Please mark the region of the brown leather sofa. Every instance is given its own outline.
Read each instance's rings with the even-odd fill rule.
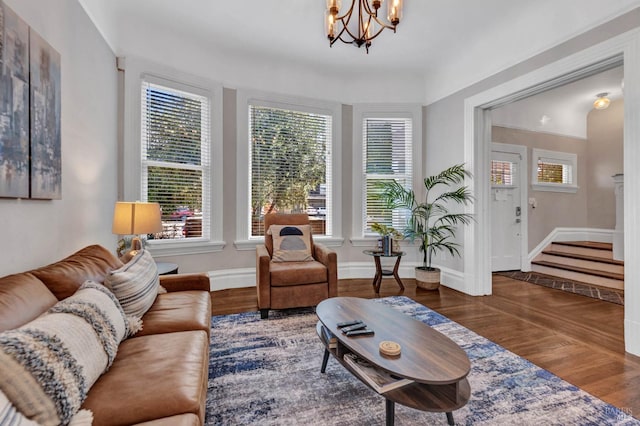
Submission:
[[[143,329],[120,344],[116,357],[110,369],[100,377],[90,390],[82,408],[91,410],[94,417],[93,425],[130,425],[134,424],[178,426],[183,425],[202,425],[204,421],[208,378],[209,344],[211,310],[209,278],[204,274],[179,274],[160,277],[160,283],[169,292],[158,295],[153,305],[143,318]],[[60,300],[74,293],[86,279],[102,282],[108,271],[122,266],[122,262],[102,246],[94,245],[85,248],[59,262],[34,270],[0,278],[0,332],[20,326],[36,318]]]
[[[299,307],[315,306],[324,299],[337,296],[337,256],[334,251],[321,244],[316,243],[311,239],[313,261],[295,262],[273,262],[273,238],[268,232],[265,236],[265,244],[256,246],[256,280],[258,303],[262,319],[267,319],[269,309],[281,309]],[[272,224],[279,225],[305,225],[310,223],[308,214],[269,214],[264,217],[266,231]]]

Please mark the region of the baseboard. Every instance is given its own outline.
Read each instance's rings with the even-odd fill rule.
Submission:
[[[640,339],[636,336],[640,336],[640,323],[638,322],[625,319],[624,324],[624,332],[625,350],[629,353],[640,357]]]
[[[233,288],[256,287],[256,277],[255,268],[236,268],[234,269],[218,270],[209,272],[210,284],[211,291],[215,291]],[[338,268],[338,279],[373,279],[375,272],[374,262],[370,262],[351,262],[339,263]],[[401,264],[398,273],[401,278],[415,278],[414,268],[419,265],[409,262],[406,264]],[[393,265],[383,265],[383,269],[392,269]]]
[[[462,272],[440,267],[441,271],[441,285],[445,286],[463,293],[467,293],[464,281],[464,273]]]
[[[536,256],[537,256],[550,244],[555,241],[588,241],[608,243],[613,243],[614,229],[582,228],[563,228],[556,228],[543,239],[528,255],[528,263],[530,264]]]

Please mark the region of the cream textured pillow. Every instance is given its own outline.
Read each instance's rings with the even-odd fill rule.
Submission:
[[[16,409],[6,396],[1,390],[0,392],[0,425],[21,426],[38,426],[38,424],[26,418],[19,412]]]
[[[311,249],[311,225],[270,225],[269,230],[273,239],[273,253],[272,260],[275,262],[301,261],[313,261]]]
[[[109,288],[118,299],[125,313],[140,318],[145,314],[155,301],[156,297],[160,290],[157,265],[148,251],[143,250],[138,253],[126,264],[122,267],[110,272],[105,278],[104,284]]]
[[[128,321],[116,298],[102,285],[87,280],[72,296],[59,302],[43,315],[18,328],[0,333],[0,389],[24,416],[42,425],[67,425],[78,412],[89,390],[101,374],[110,367],[116,355],[119,343],[129,334]]]

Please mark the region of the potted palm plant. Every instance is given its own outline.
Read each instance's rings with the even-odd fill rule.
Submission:
[[[432,267],[432,256],[439,251],[447,251],[453,256],[460,256],[459,245],[454,241],[456,229],[459,224],[468,224],[472,219],[472,215],[467,213],[455,213],[450,211],[450,203],[461,204],[466,204],[472,201],[472,196],[467,187],[462,185],[465,177],[471,177],[470,173],[464,169],[464,164],[451,166],[438,174],[424,178],[424,185],[426,192],[422,201],[417,198],[413,190],[405,188],[395,180],[384,181],[380,185],[380,193],[379,197],[386,207],[390,209],[406,209],[409,213],[408,221],[402,232],[404,237],[412,242],[419,240],[419,248],[423,255],[423,265],[416,268],[416,282],[419,287],[432,290],[438,289],[440,281],[440,269]],[[436,192],[442,186],[447,187],[444,192]]]

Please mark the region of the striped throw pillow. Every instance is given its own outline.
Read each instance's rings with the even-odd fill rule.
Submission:
[[[102,285],[87,280],[72,296],[59,302],[43,315],[18,328],[0,333],[0,389],[22,415],[44,426],[61,424],[66,426],[77,415],[89,390],[102,373],[110,367],[116,355],[119,343],[129,334],[128,321],[116,298]]]
[[[0,425],[15,426],[38,426],[38,424],[24,417],[13,405],[2,391],[0,391]]]
[[[111,271],[105,278],[104,284],[110,289],[117,298],[126,314],[140,318],[147,312],[154,302],[160,289],[157,265],[148,251],[142,250],[135,255],[130,261],[121,268]]]

